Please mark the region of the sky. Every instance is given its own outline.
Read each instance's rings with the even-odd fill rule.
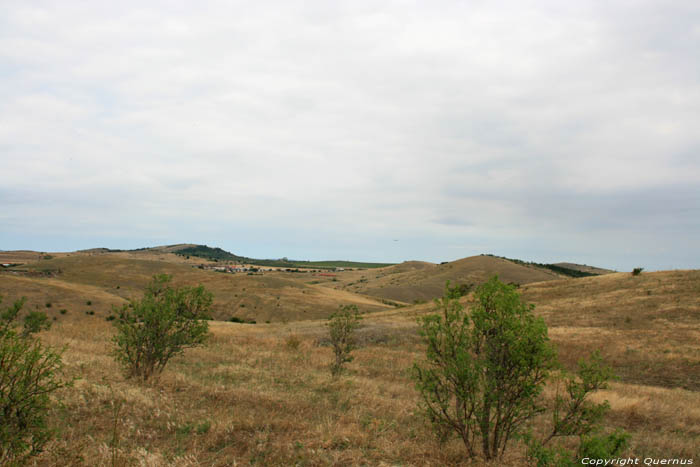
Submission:
[[[0,2],[0,250],[70,251],[95,247],[132,248],[180,243],[206,244],[255,258],[338,259],[390,262],[409,260],[448,261],[483,253],[540,262],[569,261],[621,270],[643,267],[648,270],[700,268],[700,1],[683,1],[313,1],[4,1]]]

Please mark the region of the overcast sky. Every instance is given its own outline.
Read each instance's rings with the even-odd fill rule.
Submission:
[[[623,270],[639,266],[649,269],[700,268],[700,1],[674,1],[351,1],[45,2],[1,0],[0,9],[0,249],[63,251],[95,247],[128,248],[187,242],[219,246],[240,255],[268,258],[447,261],[485,252],[540,262],[572,261]]]

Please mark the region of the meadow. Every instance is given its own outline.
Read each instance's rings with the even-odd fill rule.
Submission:
[[[425,347],[418,333],[417,318],[433,311],[433,303],[393,307],[343,288],[369,271],[339,273],[339,284],[327,279],[309,286],[310,277],[280,273],[263,277],[241,276],[237,279],[156,258],[140,268],[114,254],[41,260],[31,268],[63,271],[53,277],[0,274],[0,294],[6,297],[3,305],[22,295],[29,297],[26,309],[43,309],[54,319],[52,328],[39,335],[44,343],[64,349],[65,377],[75,379],[74,386],[57,392],[49,421],[58,434],[35,461],[35,465],[142,465],[149,466],[182,465],[486,465],[483,461],[466,459],[463,445],[455,439],[441,444],[417,409],[418,395],[409,373],[413,363],[425,359]],[[623,272],[583,278],[558,278],[521,284],[523,299],[536,305],[535,313],[544,318],[565,369],[573,369],[578,359],[598,348],[620,377],[609,388],[594,395],[595,401],[609,400],[611,409],[605,429],[623,428],[631,434],[631,443],[625,454],[634,457],[700,459],[700,271],[665,271],[633,275]],[[152,271],[171,272],[180,283],[201,282],[216,294],[230,296],[254,281],[265,281],[254,287],[260,316],[287,316],[266,323],[259,319],[255,325],[226,322],[228,301],[219,301],[216,309],[220,320],[211,321],[209,345],[191,350],[169,364],[159,379],[144,384],[125,378],[111,355],[114,329],[106,317],[128,297],[135,297]],[[332,378],[329,369],[333,354],[327,344],[327,321],[319,310],[307,316],[296,307],[286,315],[276,304],[278,293],[283,303],[287,292],[317,290],[318,303],[328,303],[323,313],[351,300],[365,306],[354,359],[340,378]],[[525,465],[524,450],[515,443],[503,459],[491,465]],[[403,273],[379,269],[380,280]],[[549,386],[544,396],[554,397],[555,388]],[[547,420],[537,424],[544,430]]]

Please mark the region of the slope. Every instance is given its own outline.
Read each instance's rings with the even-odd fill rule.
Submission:
[[[398,265],[371,271],[363,271],[338,277],[338,283],[326,283],[326,284],[354,292],[376,297],[408,303],[427,301],[441,295],[448,279],[454,284],[479,284],[496,274],[503,282],[520,284],[557,279],[562,277],[553,272],[532,266],[518,264],[496,257],[480,255],[438,265],[420,262],[407,262]]]
[[[118,254],[106,254],[90,255],[80,254],[24,265],[20,271],[5,270],[0,275],[0,293],[12,300],[24,295],[29,298],[29,308],[45,307],[46,303],[52,302],[51,309],[56,312],[63,308],[73,311],[77,308],[87,311],[86,307],[104,317],[110,313],[112,305],[122,303],[127,299],[139,297],[154,274],[171,273],[174,285],[193,285],[202,284],[215,295],[214,314],[216,319],[226,320],[233,317],[260,322],[269,321],[289,321],[301,319],[315,319],[327,317],[342,304],[355,304],[362,312],[377,311],[390,307],[378,301],[343,290],[334,290],[305,283],[291,273],[271,272],[264,275],[226,274],[196,268],[189,265],[156,260],[126,258]],[[51,286],[72,291],[72,295],[51,294]],[[111,298],[98,297],[97,291]]]

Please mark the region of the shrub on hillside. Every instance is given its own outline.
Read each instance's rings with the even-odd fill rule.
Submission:
[[[31,312],[25,320],[22,332],[17,332],[17,317],[24,303],[23,298],[0,313],[0,465],[23,465],[32,457],[41,452],[54,433],[47,425],[46,417],[51,405],[50,397],[53,392],[70,384],[60,379],[62,367],[61,353],[49,347],[43,346],[32,334],[48,327],[50,323],[43,313]]]
[[[132,300],[120,310],[115,310],[119,317],[112,322],[118,331],[113,340],[115,346],[114,355],[117,361],[123,366],[128,377],[137,377],[145,381],[154,375],[160,374],[170,359],[182,353],[187,348],[203,345],[208,335],[208,320],[213,298],[212,294],[205,290],[203,286],[174,288],[170,287],[171,275],[155,275],[141,300]]]
[[[632,274],[634,276],[640,275],[644,268],[640,267],[638,267],[633,269]]]
[[[25,337],[43,330],[48,330],[51,326],[51,320],[50,322],[46,313],[36,311],[32,311],[24,317],[24,325],[23,329],[22,334]]]
[[[495,277],[475,290],[476,304],[466,312],[448,285],[443,299],[436,300],[440,313],[421,318],[421,333],[427,345],[427,361],[414,364],[414,378],[421,395],[423,410],[440,438],[444,439],[455,434],[462,440],[470,458],[479,453],[488,460],[501,458],[510,442],[518,438],[526,440],[530,457],[537,465],[549,465],[564,456],[573,459],[575,455],[547,445],[558,437],[579,436],[581,446],[616,446],[621,449],[625,443],[606,442],[594,435],[608,407],[608,403],[594,404],[587,401],[590,393],[605,386],[612,373],[596,353],[588,362],[580,362],[578,374],[565,380],[566,396],[557,396],[552,411],[553,428],[545,438],[537,439],[530,434],[533,421],[548,409],[540,396],[545,384],[558,366],[555,350],[548,338],[545,322],[533,314],[534,307],[522,302],[514,287],[502,283]]]
[[[334,359],[330,367],[333,376],[338,376],[342,371],[345,363],[351,362],[353,358],[350,354],[356,345],[354,334],[359,325],[361,319],[356,305],[340,306],[339,310],[330,316],[328,324],[330,341],[334,354]]]

